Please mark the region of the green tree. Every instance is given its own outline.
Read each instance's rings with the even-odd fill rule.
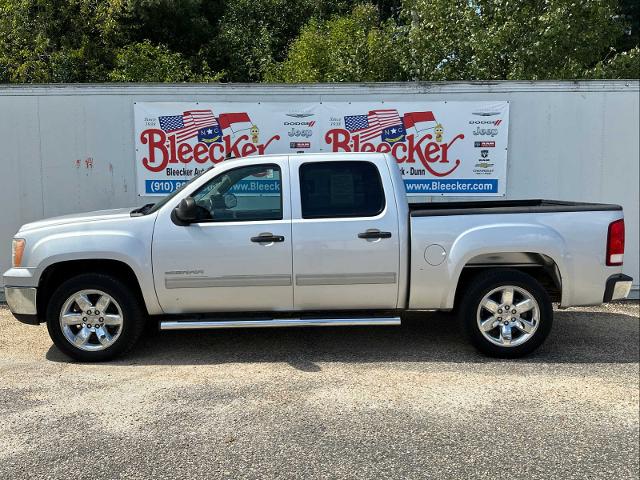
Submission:
[[[424,80],[467,79],[524,79],[575,78],[583,76],[584,72],[606,56],[609,48],[622,33],[622,27],[615,17],[616,2],[612,0],[590,0],[579,2],[572,0],[527,0],[516,2],[509,0],[406,0],[403,16],[408,25],[408,41],[410,51],[403,65],[411,78]]]
[[[610,0],[589,0],[582,2],[570,0],[426,0],[404,0],[399,15],[389,14],[384,22],[379,20],[372,5],[355,6],[353,12],[326,20],[313,19],[303,28],[299,38],[292,43],[286,60],[269,70],[267,80],[278,80],[290,82],[420,80],[565,79],[624,75],[633,73],[638,58],[633,52],[616,54],[615,46],[637,18],[630,14],[622,15],[621,11],[633,12],[633,7]],[[387,2],[378,2],[389,12],[397,11]]]
[[[589,78],[618,78],[639,75],[640,3],[635,0],[401,0],[0,0],[0,82],[207,81],[346,81]]]
[[[204,75],[206,78],[209,69],[216,70],[225,70],[224,57],[219,46],[220,20],[227,2],[223,0],[126,0],[130,14],[126,21],[126,27],[131,43],[138,43],[149,40],[152,44],[165,46],[168,52],[180,53],[184,59],[188,61],[194,76],[189,79]]]
[[[112,80],[151,81],[196,81],[217,79],[220,75],[212,75],[209,62],[216,66],[216,56],[209,54],[206,47],[215,41],[219,13],[214,8],[223,2],[208,2],[204,0],[110,0],[98,2],[92,0],[0,0],[0,81],[19,82],[98,82]],[[183,75],[176,71],[178,66],[185,69]],[[158,60],[157,66],[150,63],[149,59]]]
[[[326,21],[315,19],[304,27],[298,39],[292,44],[285,61],[270,69],[266,77],[268,81],[303,82],[341,82],[384,81],[401,79],[403,75],[399,68],[399,62],[402,55],[402,47],[399,32],[392,20],[380,21],[378,8],[370,4],[357,5],[349,15],[336,16]]]
[[[109,74],[109,80],[120,82],[174,82],[197,81],[218,81],[222,74],[215,75],[208,71],[207,65],[203,67],[203,73],[194,73],[188,61],[179,53],[171,52],[166,45],[153,45],[148,41],[128,45],[117,52],[114,69]]]
[[[617,18],[623,26],[624,34],[618,38],[615,47],[617,52],[623,52],[631,50],[640,46],[640,2],[637,0],[620,0],[617,12]]]
[[[622,52],[615,55],[611,58],[607,60],[599,62],[594,68],[586,72],[585,77],[588,78],[614,79],[631,79],[640,77],[640,47],[636,47],[628,51]]]
[[[288,45],[298,34],[303,25],[312,18],[324,18],[336,12],[346,11],[349,2],[342,0],[235,0],[227,3],[220,27],[220,36],[215,46],[224,54],[224,64],[228,74],[228,79],[232,81],[258,81],[273,64],[285,58]]]
[[[110,66],[111,49],[127,40],[122,34],[121,24],[129,13],[121,0],[110,0],[99,2],[92,0],[0,0],[0,81],[11,82],[72,82],[105,80]]]

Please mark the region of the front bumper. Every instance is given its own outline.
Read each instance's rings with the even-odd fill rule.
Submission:
[[[11,312],[18,320],[24,323],[36,325],[40,323],[37,317],[37,306],[36,301],[37,293],[37,289],[33,287],[5,287],[4,290],[6,301]]]
[[[630,292],[633,280],[630,276],[623,274],[615,274],[607,279],[603,301],[604,303],[627,298]]]

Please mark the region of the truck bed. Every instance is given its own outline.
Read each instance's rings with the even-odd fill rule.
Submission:
[[[503,214],[565,212],[598,211],[609,211],[622,210],[621,205],[610,204],[590,203],[537,199],[529,199],[525,200],[499,200],[487,201],[420,203],[409,203],[410,217],[489,214]]]
[[[547,200],[501,200],[488,201],[415,204],[410,206],[410,286],[409,305],[411,309],[427,308],[444,309],[453,307],[455,298],[453,292],[463,269],[478,264],[522,265],[522,259],[513,253],[535,254],[538,259],[534,263],[552,271],[562,289],[561,306],[594,305],[602,302],[604,286],[611,275],[620,273],[620,268],[605,265],[608,228],[612,222],[622,219],[622,209],[618,205]]]

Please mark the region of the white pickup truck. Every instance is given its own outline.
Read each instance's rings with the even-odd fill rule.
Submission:
[[[197,177],[153,206],[63,216],[24,225],[13,240],[13,267],[4,274],[6,300],[16,319],[31,324],[46,322],[53,342],[66,354],[83,361],[107,360],[132,348],[150,317],[164,330],[206,328],[362,325],[398,325],[404,311],[456,310],[472,344],[491,356],[516,357],[529,353],[542,343],[552,327],[554,300],[563,307],[596,304],[627,297],[633,279],[623,274],[624,224],[621,206],[537,200],[408,204],[401,175],[393,158],[381,153],[362,154],[343,153],[267,156],[227,161]]]

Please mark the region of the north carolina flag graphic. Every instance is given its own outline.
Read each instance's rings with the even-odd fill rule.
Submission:
[[[421,112],[414,112],[406,113],[403,117],[403,122],[404,126],[407,130],[412,127],[415,128],[416,132],[420,132],[426,130],[434,129],[437,123],[433,112],[429,111],[425,111]]]
[[[404,142],[406,133],[406,132],[402,124],[391,127],[385,128],[382,132],[382,141],[392,144],[399,142]]]
[[[228,129],[234,134],[241,131],[250,129],[253,125],[247,113],[243,112],[241,113],[224,113],[219,115],[218,122],[219,125],[222,130],[226,130]]]
[[[198,142],[207,143],[222,142],[222,132],[219,126],[217,125],[215,126],[207,127],[203,128],[198,131]]]

